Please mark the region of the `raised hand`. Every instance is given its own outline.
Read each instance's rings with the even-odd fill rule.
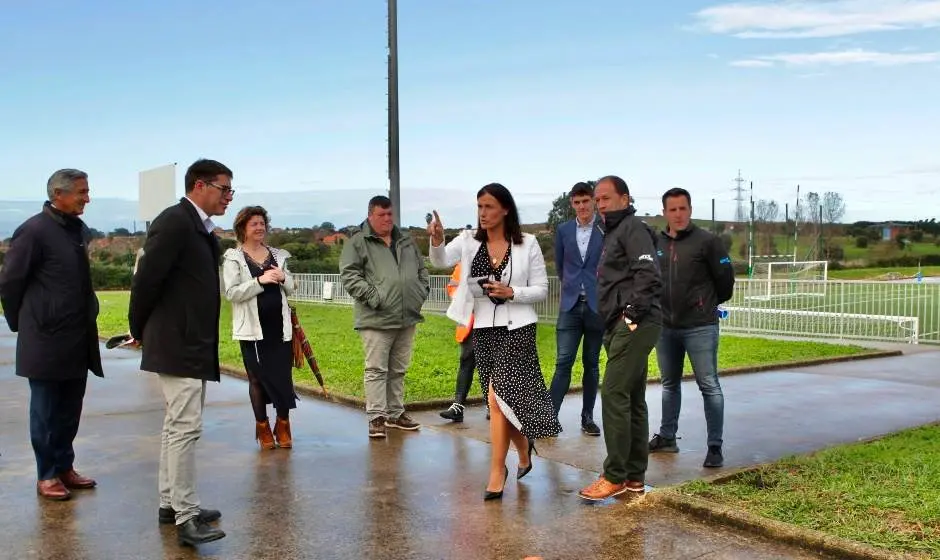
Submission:
[[[433,245],[438,246],[442,245],[444,241],[444,228],[441,220],[436,210],[433,210],[433,219],[428,226],[427,229]]]

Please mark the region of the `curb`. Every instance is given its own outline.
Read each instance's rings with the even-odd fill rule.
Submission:
[[[721,376],[725,376],[805,367],[865,360],[901,356],[905,353],[900,350],[876,350],[857,354],[802,360],[797,360],[786,362],[778,362],[770,364],[732,368],[719,372]],[[695,377],[686,375],[682,379],[691,379]],[[655,382],[659,382],[658,378]]]
[[[294,389],[296,393],[316,398],[322,400],[341,404],[365,410],[365,403],[364,399],[343,395],[339,395],[331,393],[328,394],[318,387],[313,387],[302,384],[294,383]],[[244,370],[227,366],[220,365],[220,371],[227,375],[245,380],[248,380],[248,376]]]
[[[828,364],[900,356],[904,354],[899,350],[866,352],[852,355],[774,363],[757,366],[749,366],[727,369],[719,372],[720,376],[726,376]],[[343,404],[354,408],[365,409],[365,400],[361,398],[330,393],[326,394],[318,387],[294,383],[295,391],[299,394],[310,396],[323,400]],[[449,407],[453,399],[434,399],[405,404],[408,411],[422,411]],[[244,370],[220,364],[220,371],[230,376],[247,380],[247,375]],[[471,405],[478,405],[483,403],[481,396],[467,397],[466,404]],[[577,384],[569,389],[568,394],[575,394],[583,390],[583,386]],[[647,385],[660,384],[659,378],[647,379]],[[688,380],[694,379],[694,374],[684,374],[682,380]],[[104,342],[108,338],[100,335],[99,341]]]
[[[746,366],[726,369],[719,372],[721,377],[785,369],[789,369],[812,366],[863,360],[902,356],[904,351],[896,350],[880,350],[850,355],[783,362],[754,366]],[[406,404],[407,409],[413,411],[421,411],[439,408],[445,408],[452,405],[453,399],[435,399]],[[471,405],[482,404],[482,396],[467,397],[466,404]],[[569,389],[568,394],[575,394],[583,391],[583,385],[575,385]],[[647,385],[654,385],[662,383],[659,378],[651,378],[647,380]],[[694,373],[683,374],[682,380],[694,380]]]
[[[824,553],[840,559],[863,560],[890,560],[913,559],[917,557],[901,553],[891,552],[817,531],[754,515],[732,507],[714,503],[704,499],[682,495],[670,489],[649,494],[653,501],[698,518],[721,523],[807,550]]]
[[[364,399],[342,395],[327,394],[321,389],[317,387],[311,387],[301,384],[299,385],[295,383],[294,387],[296,393],[318,398],[325,401],[334,402],[358,408],[365,409],[365,403]],[[248,376],[244,370],[220,364],[220,372],[232,377],[248,380]],[[98,338],[100,342],[106,342],[109,338],[99,334]],[[140,348],[128,348],[139,352]]]

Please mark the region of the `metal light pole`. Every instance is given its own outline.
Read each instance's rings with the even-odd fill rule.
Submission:
[[[748,224],[748,277],[753,278],[753,268],[754,246],[753,238],[754,236],[755,204],[753,197],[753,182],[750,182],[750,218]]]
[[[399,132],[398,87],[397,19],[397,0],[387,0],[388,12],[388,151],[389,197],[392,203],[394,223],[401,227],[400,200]]]

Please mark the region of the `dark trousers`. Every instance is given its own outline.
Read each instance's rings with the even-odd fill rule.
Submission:
[[[36,459],[39,480],[48,480],[72,469],[75,455],[73,445],[79,426],[87,380],[87,376],[78,379],[62,380],[42,380],[30,379],[30,408],[29,412],[31,441]]]
[[[648,370],[648,357],[660,335],[661,325],[648,320],[639,324],[635,331],[631,331],[623,321],[619,321],[605,333],[604,342],[608,357],[602,390],[602,405],[603,433],[608,454],[604,464],[604,476],[610,482],[618,484],[626,480],[645,482],[649,449],[648,445],[649,429],[648,410],[645,396]]]
[[[583,389],[581,418],[582,424],[593,419],[593,413],[599,382],[599,356],[604,336],[604,327],[602,319],[582,299],[569,311],[560,312],[556,324],[556,344],[557,348],[556,367],[551,383],[550,392],[556,416],[559,412],[564,398],[570,387],[571,373],[582,338]]]
[[[464,405],[472,385],[476,363],[473,345],[473,331],[471,330],[467,337],[460,344],[460,351],[459,366],[456,384],[455,402]]]

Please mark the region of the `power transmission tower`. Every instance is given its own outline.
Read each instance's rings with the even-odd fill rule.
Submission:
[[[734,180],[736,184],[735,191],[736,212],[735,213],[735,223],[741,223],[747,221],[747,214],[745,208],[745,189],[744,185],[745,181],[741,174],[740,168],[738,174]]]

